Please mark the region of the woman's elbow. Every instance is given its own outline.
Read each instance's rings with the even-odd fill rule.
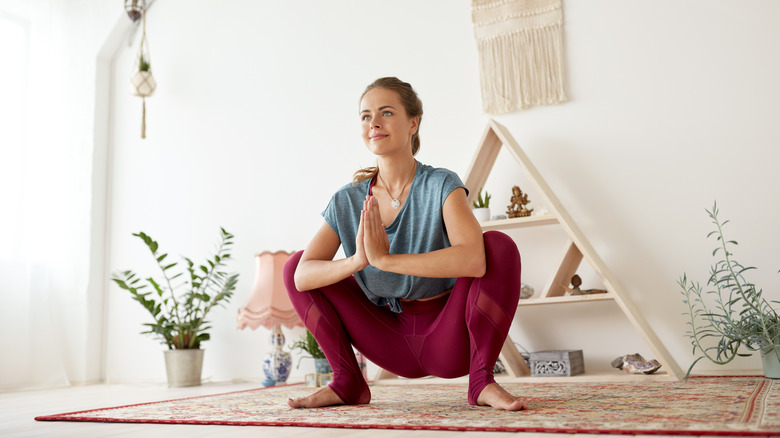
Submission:
[[[473,275],[468,275],[475,278],[479,278],[485,275],[487,267],[484,252],[482,252],[475,255],[471,260],[469,266],[469,270]]]
[[[307,286],[305,275],[301,272],[302,269],[296,269],[293,278],[294,286],[297,291],[305,291],[309,289]],[[300,268],[300,264],[299,267]]]

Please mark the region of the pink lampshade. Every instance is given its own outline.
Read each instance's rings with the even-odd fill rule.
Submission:
[[[303,325],[292,305],[283,282],[283,268],[285,263],[293,254],[282,251],[271,253],[267,251],[255,255],[256,271],[254,285],[249,299],[245,306],[239,309],[237,320],[237,328],[242,329],[248,326],[254,330],[261,325],[269,329],[278,325],[284,325],[290,328]]]

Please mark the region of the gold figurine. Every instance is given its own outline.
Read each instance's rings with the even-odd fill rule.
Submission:
[[[512,195],[510,199],[510,203],[508,206],[507,214],[508,218],[526,217],[531,215],[533,208],[527,210],[526,205],[530,202],[528,199],[528,195],[523,193],[521,189],[517,186],[512,187]]]

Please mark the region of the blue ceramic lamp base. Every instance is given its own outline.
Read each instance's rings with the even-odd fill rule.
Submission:
[[[289,375],[291,370],[292,358],[290,353],[282,350],[285,340],[280,325],[275,325],[272,331],[271,338],[272,351],[265,356],[263,363],[263,369],[266,379],[262,381],[263,386],[268,386],[281,385],[285,384]]]

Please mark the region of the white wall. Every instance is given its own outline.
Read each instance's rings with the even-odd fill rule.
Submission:
[[[235,1],[199,5],[179,0],[155,2],[146,21],[157,93],[147,100],[147,140],[139,139],[141,100],[129,94],[127,85],[137,47],[122,46],[114,56],[111,102],[108,268],[153,272],[149,255],[132,233],[143,230],[158,240],[163,250],[200,259],[211,250],[221,225],[237,236],[232,268],[242,276],[232,304],[213,313],[213,339],[207,343],[204,376],[214,380],[261,379],[260,360],[267,351],[267,330],[235,331],[235,311],[247,299],[253,276],[253,253],[264,250],[301,250],[322,221],[319,215],[333,191],[348,181],[354,169],[373,163],[358,135],[357,104],[362,88],[378,76],[395,75],[414,84],[425,104],[420,161],[452,169],[464,177],[487,120],[481,109],[477,60],[468,1],[327,2],[296,0],[281,2]],[[564,2],[566,57],[570,102],[494,117],[508,127],[682,367],[691,362],[676,279],[684,272],[704,280],[712,244],[704,239],[710,227],[704,211],[717,198],[725,218],[733,219],[729,236],[739,240],[742,262],[761,268],[752,278],[775,298],[780,257],[770,246],[780,239],[774,194],[780,187],[774,168],[780,157],[776,147],[780,72],[780,30],[774,23],[780,14],[780,3],[770,1],[604,1]],[[527,349],[583,348],[589,369],[604,369],[619,354],[648,351],[613,303],[523,309],[519,312],[511,335]],[[108,287],[106,375],[109,381],[164,381],[161,348],[150,338],[138,335],[146,318],[141,308],[114,285]],[[543,230],[552,244],[530,235],[520,236],[526,271],[523,280],[541,290],[547,278],[541,258],[560,252],[562,236]],[[510,185],[516,182],[511,162],[501,161],[487,185],[497,210],[508,201]],[[732,368],[760,368],[758,357],[733,363]]]

